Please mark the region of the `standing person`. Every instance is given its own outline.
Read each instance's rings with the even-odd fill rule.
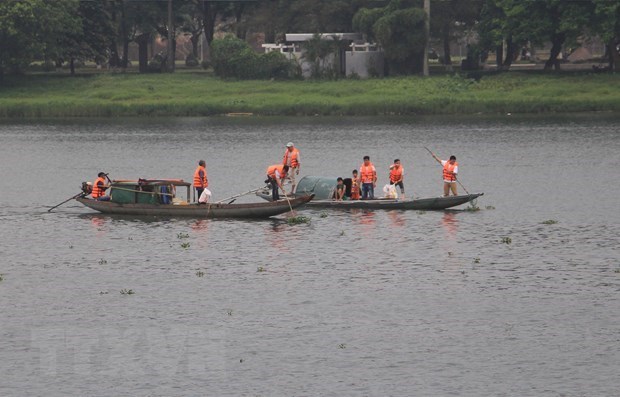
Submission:
[[[98,201],[108,201],[111,199],[110,196],[105,195],[105,191],[110,186],[106,182],[107,174],[103,172],[99,172],[98,177],[93,184],[92,187],[91,197]]]
[[[362,199],[374,199],[374,189],[376,186],[377,177],[376,170],[374,166],[370,161],[369,156],[364,156],[363,159],[364,161],[360,168],[360,175],[359,180],[361,184],[362,195]]]
[[[194,175],[193,183],[196,191],[196,198],[200,198],[202,193],[204,189],[208,187],[208,179],[207,175],[206,164],[204,160],[200,160],[196,169]]]
[[[276,201],[280,199],[279,192],[280,187],[284,191],[282,183],[283,180],[287,175],[289,168],[287,165],[277,164],[268,167],[266,173],[267,171],[267,182],[271,184],[272,190],[272,200]]]
[[[450,189],[452,191],[453,195],[457,196],[457,184],[458,164],[454,155],[451,155],[447,161],[439,159],[435,154],[431,152],[431,154],[437,162],[438,161],[443,167],[443,178],[444,184],[443,188],[444,192],[444,197],[449,196]]]
[[[393,164],[389,168],[390,171],[389,176],[390,184],[392,185],[399,186],[401,194],[401,198],[404,199],[404,193],[405,195],[403,180],[404,174],[404,170],[399,159],[395,159]]]
[[[352,172],[351,185],[351,200],[359,200],[360,198],[360,192],[359,179],[358,172],[355,168]]]
[[[295,192],[296,182],[296,177],[299,173],[300,167],[300,158],[299,149],[295,148],[293,142],[287,142],[286,149],[283,158],[282,164],[288,166],[290,171],[289,176],[292,185],[290,193],[291,195]]]

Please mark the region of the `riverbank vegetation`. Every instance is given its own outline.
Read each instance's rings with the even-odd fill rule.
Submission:
[[[0,85],[0,118],[84,117],[161,116],[208,116],[235,113],[250,113],[257,116],[286,115],[375,115],[543,113],[553,112],[620,111],[620,75],[583,73],[508,72],[469,78],[457,75],[435,76],[428,78],[410,76],[406,77],[362,80],[358,79],[290,81],[271,81],[259,80],[225,81],[203,73],[149,74],[96,74],[73,77],[43,74],[14,77]]]

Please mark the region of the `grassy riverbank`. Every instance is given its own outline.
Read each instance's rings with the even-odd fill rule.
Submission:
[[[240,112],[258,115],[389,115],[425,114],[522,113],[604,111],[620,112],[620,75],[575,73],[571,74],[554,74],[510,72],[496,75],[487,75],[478,81],[456,76],[411,77],[361,80],[317,81],[225,81],[203,74],[186,73],[147,75],[125,74],[96,74],[76,77],[49,75],[7,76],[0,86],[0,118],[64,117],[171,116],[206,116]]]

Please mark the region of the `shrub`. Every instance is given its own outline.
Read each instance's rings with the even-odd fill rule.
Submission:
[[[188,67],[196,67],[200,65],[199,61],[193,54],[189,54],[186,58],[185,61],[185,65]]]
[[[252,79],[283,78],[287,78],[291,76],[294,68],[292,63],[286,59],[285,55],[278,53],[256,54],[245,41],[232,36],[228,36],[222,39],[213,41],[211,51],[211,64],[217,76],[225,78]]]
[[[152,57],[148,64],[148,72],[153,73],[161,73],[165,67],[166,65],[166,56],[162,53],[161,52]]]

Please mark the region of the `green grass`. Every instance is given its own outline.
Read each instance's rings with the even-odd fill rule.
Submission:
[[[609,89],[620,86],[620,75],[580,73],[542,73],[510,72],[486,75],[478,80],[446,75],[427,78],[417,76],[385,79],[320,81],[224,81],[205,73],[150,74],[146,75],[109,73],[89,74],[75,77],[53,74],[35,74],[23,76],[5,76],[0,86],[0,118],[72,117],[163,116],[207,116],[239,112],[261,115],[372,115],[536,113],[598,111],[620,111],[620,90]]]

